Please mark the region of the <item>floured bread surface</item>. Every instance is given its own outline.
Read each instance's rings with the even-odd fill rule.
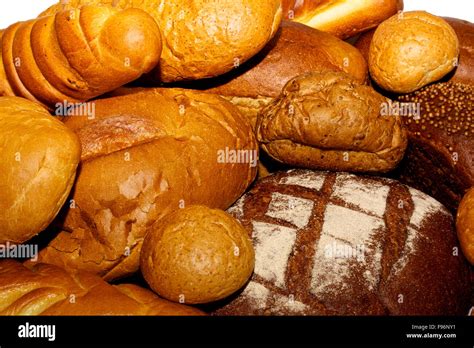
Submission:
[[[389,179],[354,175],[346,173],[334,173],[303,170],[292,170],[267,177],[258,183],[229,210],[247,228],[253,239],[256,255],[256,263],[253,277],[241,294],[215,311],[215,315],[464,315],[469,309],[469,281],[467,264],[459,251],[452,225],[452,217],[440,203],[421,192]]]

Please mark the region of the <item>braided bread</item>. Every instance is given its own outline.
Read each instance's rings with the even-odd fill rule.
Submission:
[[[75,272],[70,274],[56,266],[44,264],[38,264],[31,268],[26,267],[20,263],[12,260],[2,260],[0,264],[0,315],[110,315],[201,315],[205,314],[194,308],[174,303],[161,299],[150,291],[132,284],[110,285],[97,276],[84,272]]]

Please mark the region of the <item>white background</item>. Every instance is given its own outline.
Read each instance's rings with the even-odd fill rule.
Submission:
[[[460,18],[474,22],[474,0],[405,0],[405,10],[424,10],[437,15]],[[35,17],[50,5],[58,2],[58,0],[0,0],[0,28],[4,28],[18,21],[27,20]]]

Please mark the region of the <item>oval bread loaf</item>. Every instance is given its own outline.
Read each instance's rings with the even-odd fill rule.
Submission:
[[[250,282],[239,296],[235,296],[213,313],[221,315],[466,315],[470,306],[470,269],[460,250],[453,226],[452,216],[439,202],[421,192],[389,179],[304,170],[291,170],[270,176],[260,181],[228,211],[239,219],[252,237],[256,255],[255,270]]]
[[[15,243],[23,243],[45,229],[58,213],[65,201],[72,187],[80,157],[81,150],[78,137],[58,120],[51,116],[45,108],[40,105],[22,98],[14,97],[0,97],[0,243],[10,242]]]
[[[364,172],[386,172],[394,168],[402,158],[407,145],[407,135],[398,115],[382,115],[383,105],[389,106],[389,100],[379,94],[369,86],[362,85],[351,77],[341,72],[324,72],[303,75],[290,80],[283,89],[282,94],[259,114],[257,122],[257,137],[262,147],[270,156],[278,161],[289,165],[308,168]]]
[[[148,89],[141,92],[114,98],[98,100],[88,106],[95,107],[95,118],[83,114],[70,117],[64,123],[78,134],[83,149],[81,165],[70,204],[64,212],[62,227],[64,230],[39,254],[39,261],[63,266],[67,269],[82,269],[98,274],[109,280],[133,273],[138,270],[140,249],[147,230],[160,223],[160,219],[169,213],[185,206],[199,204],[215,208],[226,209],[244,192],[255,177],[258,154],[258,147],[250,124],[232,104],[219,97],[202,93],[177,89]]]
[[[243,63],[260,51],[278,30],[282,17],[281,0],[169,0],[165,1],[145,0],[69,0],[66,4],[61,2],[45,11],[42,15],[48,15],[66,9],[76,8],[86,4],[112,4],[121,9],[133,7],[142,9],[154,17],[162,31],[163,41],[163,50],[159,68],[155,69],[151,77],[157,81],[170,82],[182,80],[200,79],[220,75]]]

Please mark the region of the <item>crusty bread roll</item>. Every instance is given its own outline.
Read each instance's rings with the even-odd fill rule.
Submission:
[[[72,187],[80,157],[80,146],[77,136],[58,120],[54,118],[40,105],[19,97],[0,97],[0,243],[10,242],[15,243],[23,243],[45,229],[57,214],[64,203]]]
[[[474,84],[474,24],[464,20],[447,17],[442,17],[455,31],[459,41],[460,47],[459,63],[455,70],[444,78],[443,81],[448,82],[458,82],[466,84]],[[375,31],[375,28],[361,35],[354,44],[355,47],[359,49],[368,62],[370,44]]]
[[[176,89],[149,89],[145,91],[119,97],[95,101],[95,119],[91,120],[84,116],[69,117],[65,124],[78,134],[83,149],[81,166],[71,198],[72,202],[64,212],[62,227],[63,231],[39,254],[39,262],[53,263],[68,269],[88,270],[109,280],[131,274],[138,270],[141,245],[147,230],[160,223],[160,219],[171,211],[193,204],[200,204],[215,208],[226,209],[241,195],[255,178],[258,153],[258,147],[251,126],[232,104],[214,95]]]
[[[41,264],[28,268],[18,262],[11,260],[1,260],[0,265],[0,315],[38,315],[45,316],[49,315],[58,316],[103,316],[126,315],[147,316],[151,315],[172,316],[183,315],[187,316],[205,314],[197,309],[163,300],[148,290],[132,284],[110,285],[97,276],[86,272],[74,271],[70,274],[57,266]]]
[[[260,181],[229,210],[243,225],[252,237],[256,253],[255,271],[250,281],[242,292],[221,304],[214,313],[222,315],[465,315],[471,305],[470,298],[471,287],[468,264],[459,249],[451,214],[437,201],[421,192],[389,179],[340,173],[291,170],[270,176]]]
[[[345,73],[326,72],[303,75],[290,80],[284,88],[281,95],[259,114],[257,124],[257,138],[263,148],[272,158],[289,165],[307,168],[363,172],[386,172],[394,168],[402,158],[407,145],[407,135],[400,118],[395,115],[382,115],[383,104],[388,105],[388,100],[368,86],[362,85]]]
[[[160,223],[148,233],[143,243],[141,254],[141,270],[145,279],[153,290],[166,299],[181,303],[194,304],[214,302],[227,297],[241,288],[247,281],[253,272],[255,257],[252,243],[246,231],[237,220],[223,211],[202,206],[191,206],[176,211],[163,218]]]
[[[386,19],[395,14],[403,9],[403,0],[283,0],[283,14],[286,19],[290,19],[332,34],[342,39],[345,39],[376,26]]]
[[[123,11],[105,6],[85,6],[80,9],[59,12],[54,15],[12,25],[4,31],[2,41],[2,51],[4,70],[8,83],[15,94],[39,102],[53,109],[57,103],[85,101],[117,88],[136,79],[156,66],[161,53],[161,36],[155,21],[144,11],[137,9],[128,9]],[[0,77],[5,78],[3,71]],[[1,84],[7,84],[4,79]]]
[[[112,4],[120,8],[126,8],[133,7],[142,9],[154,17],[162,32],[164,46],[159,68],[155,69],[151,77],[157,81],[167,82],[212,77],[228,72],[238,65],[242,64],[261,50],[277,31],[282,17],[281,0],[172,0],[163,1],[145,0],[70,0],[65,3],[61,2],[49,8],[43,15],[55,13],[63,9],[68,9],[87,4]]]
[[[458,63],[459,51],[459,41],[453,28],[441,18],[422,11],[412,11],[395,15],[378,26],[372,39],[369,51],[369,70],[372,78],[379,86],[388,91],[398,93],[409,93],[440,79],[454,69]]]
[[[193,84],[192,87],[202,89],[222,96],[234,103],[249,118],[255,127],[258,112],[280,94],[282,89],[289,80],[299,75],[315,71],[342,71],[348,73],[361,83],[365,83],[367,79],[368,69],[366,62],[359,52],[349,44],[331,35],[298,23],[283,21],[280,29],[274,39],[255,57],[245,64],[226,75],[215,79],[201,81],[199,85]]]
[[[474,121],[472,117],[474,113],[474,85],[447,82],[431,84],[413,93],[405,95],[399,97],[400,102],[419,107],[419,117],[415,119],[414,115],[403,117],[408,133],[409,144],[404,158],[397,171],[401,181],[427,193],[441,202],[453,212],[455,212],[465,192],[474,185]]]
[[[456,224],[458,238],[459,238],[461,247],[465,256],[473,266],[474,264],[474,186],[466,194],[462,200],[458,208]]]

